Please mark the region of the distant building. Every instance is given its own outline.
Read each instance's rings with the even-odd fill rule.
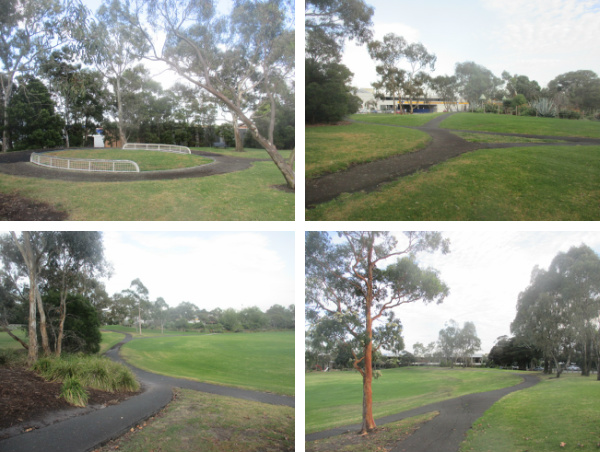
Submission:
[[[356,94],[363,102],[360,111],[362,113],[375,112],[385,113],[400,112],[410,112],[410,101],[405,98],[394,100],[391,96],[384,99],[375,98],[373,88],[359,88]],[[427,97],[417,98],[412,101],[414,113],[429,113],[451,111],[466,111],[469,103],[461,99],[449,105],[445,105],[442,99],[434,93],[429,93]]]

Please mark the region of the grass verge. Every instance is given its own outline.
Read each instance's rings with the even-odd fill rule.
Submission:
[[[595,121],[579,120],[575,121],[562,119],[534,117],[523,117],[507,115],[460,113],[449,117],[440,124],[441,128],[460,130],[526,134],[538,135],[557,136],[600,138],[600,122]]]
[[[101,338],[100,349],[99,354],[102,354],[109,350],[112,347],[125,338],[124,334],[113,332],[105,331],[101,331]]]
[[[230,334],[178,337],[155,337],[131,341],[121,348],[121,355],[134,366],[157,373],[179,378],[184,378],[222,385],[288,395],[294,395],[294,332],[271,332],[270,333]]]
[[[397,413],[428,404],[472,393],[488,391],[514,385],[521,382],[521,378],[510,373],[489,369],[448,369],[411,367],[398,369],[382,370],[382,376],[373,382],[373,411],[375,418]],[[310,373],[306,375],[306,412],[305,421],[307,434],[349,424],[360,423],[362,412],[362,380],[359,374],[352,372],[333,372],[331,373]]]
[[[399,125],[413,127],[417,127],[422,126],[433,119],[444,114],[445,113],[412,114],[414,115],[406,114],[402,115],[386,114],[381,114],[359,114],[351,115],[351,119],[356,121],[369,122],[378,124]]]
[[[600,420],[600,412],[597,405],[600,383],[596,380],[596,376],[586,377],[564,374],[559,379],[546,377],[541,383],[531,388],[510,394],[495,404],[473,425],[460,449],[461,452],[506,452],[523,451],[548,452],[561,450],[570,451],[597,451],[600,446],[600,434],[598,427]]]
[[[71,149],[67,150],[55,151],[47,154],[62,158],[93,159],[130,160],[137,163],[141,171],[151,171],[186,168],[199,166],[210,163],[214,160],[205,157],[189,154],[181,154],[153,151],[133,150],[111,149]]]
[[[481,133],[459,132],[452,132],[466,141],[478,143],[560,143],[565,141],[551,139],[540,139],[514,136],[490,135]]]
[[[305,165],[306,178],[315,177],[327,173],[342,171],[354,164],[368,162],[415,151],[424,147],[429,143],[430,137],[423,132],[410,129],[389,127],[366,124],[350,124],[346,125],[307,127],[305,133],[306,146]]]
[[[346,452],[384,452],[392,450],[399,443],[415,432],[420,426],[429,421],[439,414],[439,412],[433,412],[410,418],[397,422],[378,427],[376,431],[368,435],[362,436],[355,433],[349,433],[322,440],[313,441],[306,444],[306,452],[327,452],[331,451]]]
[[[64,382],[75,377],[82,386],[109,392],[135,391],[139,390],[139,384],[130,369],[121,364],[114,362],[107,358],[91,355],[65,355],[59,358],[41,358],[33,365],[32,369],[47,381]]]
[[[191,221],[291,221],[295,219],[294,194],[273,187],[285,184],[285,180],[272,162],[255,162],[250,169],[238,172],[201,178],[191,178],[172,180],[110,183],[90,182],[74,182],[21,177],[0,174],[0,193],[15,193],[23,197],[52,205],[56,210],[69,212],[68,220],[95,221]]]
[[[342,220],[467,221],[472,220],[529,221],[588,221],[600,219],[600,146],[586,146],[564,147],[540,146],[539,147],[480,150],[456,158],[435,166],[427,172],[414,174],[389,184],[380,190],[366,194],[342,195],[337,199],[306,211],[306,219],[311,220]]]
[[[118,450],[122,452],[152,451],[171,452],[194,452],[200,450],[204,452],[258,452],[293,451],[295,438],[294,429],[294,408],[277,406],[219,396],[181,389],[176,389],[175,399],[158,415],[118,440],[110,443],[98,452]]]

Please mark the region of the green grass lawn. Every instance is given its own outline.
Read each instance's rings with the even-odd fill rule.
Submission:
[[[518,221],[522,220],[537,221],[591,221],[600,219],[600,146],[555,147],[549,146],[527,148],[515,148],[475,151],[435,166],[427,172],[414,174],[389,184],[380,190],[366,194],[349,194],[306,211],[306,219],[311,220],[352,220],[457,221],[481,220]]]
[[[212,162],[214,160],[204,157],[191,154],[181,154],[153,151],[133,150],[111,149],[108,148],[104,149],[75,149],[55,151],[47,154],[63,158],[92,159],[129,160],[133,161],[137,163],[141,171],[150,171],[165,170],[194,167],[204,165]]]
[[[398,369],[382,370],[382,377],[373,381],[373,411],[375,418],[396,413],[435,402],[461,396],[467,394],[492,390],[519,384],[523,380],[512,373],[488,369],[450,369],[410,367]],[[356,372],[324,372],[306,374],[306,434],[360,422],[362,418],[362,377]]]
[[[430,137],[426,134],[416,130],[364,124],[351,124],[346,125],[307,127],[305,131],[306,148],[305,163],[305,172],[307,178],[315,177],[319,175],[345,170],[353,164],[368,162],[421,149],[429,143]]]
[[[517,451],[546,452],[563,450],[576,451],[597,451],[600,446],[600,411],[597,404],[600,399],[600,382],[596,381],[596,376],[587,377],[563,374],[559,379],[546,377],[541,383],[531,388],[510,394],[495,404],[478,420],[474,424],[461,448],[461,452],[513,452]]]
[[[513,136],[491,135],[481,133],[459,132],[454,132],[454,134],[469,142],[482,143],[551,143],[564,142],[564,141],[553,139],[540,139],[523,137]]]
[[[160,415],[152,418],[135,429],[134,433],[129,433],[103,447],[99,452],[105,452],[117,450],[124,452],[155,451],[170,452],[238,452],[293,451],[295,439],[295,417],[293,408],[282,406],[270,405],[181,389],[177,389],[175,398]]]
[[[197,331],[181,331],[165,329],[162,331],[156,328],[152,329],[142,328],[142,332],[141,336],[138,333],[138,329],[135,327],[131,327],[119,325],[109,325],[101,327],[102,329],[122,333],[128,333],[135,337],[141,337],[168,335],[196,335],[207,334],[202,332]]]
[[[409,114],[400,115],[388,114],[379,114],[357,114],[349,116],[352,120],[375,123],[382,124],[400,125],[404,126],[415,127],[424,126],[427,122],[445,113],[438,113],[416,114],[411,115]]]
[[[113,332],[101,331],[101,335],[100,354],[104,353],[112,347],[118,343],[125,338],[124,334]]]
[[[289,395],[294,395],[294,332],[272,332],[270,333],[236,334],[224,334],[187,337],[159,337],[135,340],[122,347],[121,354],[130,363],[140,368],[165,375],[196,380],[210,383]]]
[[[285,184],[285,180],[272,161],[254,162],[250,169],[238,172],[201,178],[189,178],[173,180],[110,183],[92,182],[74,182],[11,176],[0,173],[0,193],[14,193],[33,200],[50,204],[55,208],[69,213],[68,220],[95,221],[235,221],[291,221],[295,219],[294,194],[273,187]]]
[[[572,120],[549,118],[525,117],[506,115],[461,113],[450,116],[441,123],[439,127],[449,129],[523,134],[600,138],[600,121]]]
[[[0,349],[9,349],[24,350],[23,346],[18,342],[11,337],[6,332],[2,331],[0,334]],[[27,336],[27,332],[20,329],[16,329],[11,331],[13,334],[26,342],[28,342]]]

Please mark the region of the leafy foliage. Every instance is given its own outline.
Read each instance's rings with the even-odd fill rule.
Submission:
[[[540,98],[540,99],[533,101],[531,105],[536,112],[537,116],[544,117],[556,117],[556,108],[553,101],[547,98]]]

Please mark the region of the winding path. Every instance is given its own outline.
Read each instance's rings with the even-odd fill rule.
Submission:
[[[158,171],[148,171],[137,173],[113,173],[76,171],[42,167],[29,162],[30,156],[33,151],[19,151],[0,155],[0,173],[19,176],[79,182],[124,182],[154,180],[169,180],[183,178],[195,178],[240,171],[250,168],[253,162],[268,160],[227,156],[205,151],[192,151],[192,154],[211,158],[214,162],[196,167]]]
[[[391,452],[457,452],[461,443],[465,438],[466,433],[474,422],[479,418],[496,402],[507,394],[534,386],[540,381],[536,375],[523,375],[524,381],[517,385],[492,391],[470,394],[460,397],[430,404],[400,413],[380,418],[376,420],[378,426],[438,410],[439,415],[423,425],[414,433],[395,447]],[[356,424],[306,435],[305,440],[310,441],[327,438],[345,433],[360,431],[361,425]]]
[[[572,137],[549,136],[442,129],[438,127],[440,123],[455,113],[449,113],[437,117],[420,127],[413,127],[397,125],[365,123],[385,127],[393,127],[408,128],[423,131],[432,137],[431,143],[424,149],[409,153],[353,166],[347,170],[326,175],[305,181],[305,206],[309,208],[321,203],[334,199],[343,193],[351,193],[359,191],[369,192],[375,190],[382,184],[411,174],[465,153],[480,149],[492,149],[516,147],[549,146],[600,145],[600,139]],[[475,143],[469,142],[459,137],[451,132],[465,132],[503,136],[560,140],[566,143]]]
[[[120,436],[133,427],[141,423],[161,410],[171,401],[173,388],[177,387],[264,403],[295,407],[295,397],[264,393],[164,376],[144,371],[128,364],[120,358],[119,351],[122,345],[132,340],[132,336],[127,333],[125,339],[111,348],[106,354],[111,359],[124,363],[132,369],[142,385],[143,392],[120,403],[79,416],[68,419],[28,433],[16,436],[0,441],[0,452],[30,452],[34,451],[55,452],[84,452],[92,450],[111,440]]]

